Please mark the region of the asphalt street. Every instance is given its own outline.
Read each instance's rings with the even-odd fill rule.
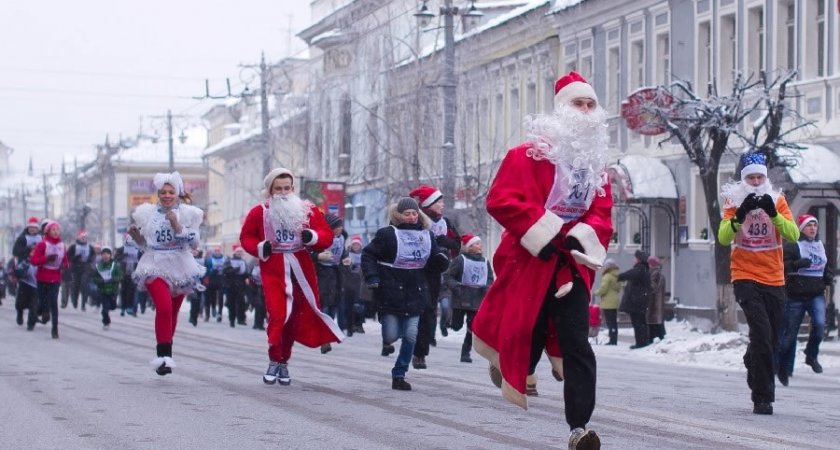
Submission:
[[[366,334],[351,336],[326,355],[297,344],[290,364],[291,386],[264,385],[260,378],[267,365],[265,334],[247,327],[230,328],[226,321],[188,324],[184,308],[174,342],[175,373],[164,377],[156,375],[147,362],[154,357],[153,311],[135,318],[116,316],[110,330],[102,329],[97,311],[60,310],[60,340],[51,340],[48,326],[39,325],[32,333],[15,324],[11,300],[0,306],[0,424],[0,447],[35,449],[206,449],[210,448],[359,449],[566,449],[568,432],[563,413],[563,385],[552,379],[546,359],[539,366],[539,397],[531,398],[527,412],[505,401],[489,380],[486,363],[473,352],[474,364],[459,362],[461,336],[438,337],[438,344],[427,359],[429,369],[408,371],[412,392],[393,391],[390,386],[390,369],[396,356],[382,357],[378,324],[368,321]],[[837,375],[799,372],[790,387],[778,389],[775,416],[753,416],[744,370],[714,369],[635,360],[626,345],[615,347],[598,346],[598,403],[590,426],[601,435],[603,448],[624,449],[739,449],[838,449],[840,414]]]

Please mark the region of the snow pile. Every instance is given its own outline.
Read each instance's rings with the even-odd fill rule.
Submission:
[[[644,348],[630,350],[628,342],[632,342],[633,330],[628,328],[619,329],[620,342],[618,346],[595,345],[595,351],[599,356],[622,357],[668,364],[679,364],[713,368],[728,368],[740,371],[746,370],[743,364],[743,356],[749,343],[747,333],[729,332],[714,334],[703,333],[687,322],[666,322],[666,338]],[[820,363],[827,369],[840,366],[840,341],[834,340],[821,343]],[[811,371],[810,367],[804,364],[804,354],[805,342],[798,342],[794,372],[803,371]],[[606,330],[602,329],[598,339],[600,345],[608,341]]]

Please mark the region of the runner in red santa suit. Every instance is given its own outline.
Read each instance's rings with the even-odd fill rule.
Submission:
[[[607,160],[607,129],[605,112],[599,107],[594,89],[575,71],[558,79],[555,86],[554,113],[526,117],[527,142],[508,151],[488,193],[487,211],[506,229],[494,257],[494,268],[497,276],[473,322],[474,347],[502,376],[502,393],[505,399],[527,409],[526,382],[534,332],[549,327],[545,346],[553,369],[565,377],[564,394],[566,420],[571,428],[569,447],[573,449],[600,448],[600,440],[594,431],[585,429],[595,406],[596,360],[588,339],[588,306],[595,270],[601,267],[612,230],[611,218],[612,198],[605,171]],[[548,323],[537,320],[543,315]]]
[[[252,208],[248,214],[241,230],[240,241],[245,251],[259,259],[268,321],[267,327],[269,366],[263,377],[264,383],[287,385],[291,383],[288,367],[292,346],[295,341],[312,348],[342,340],[344,336],[335,322],[327,315],[320,311],[318,286],[314,264],[308,250],[319,253],[330,247],[333,242],[333,232],[322,213],[312,203],[303,200],[294,193],[294,175],[287,168],[278,168],[271,171],[264,179],[266,190],[266,201]]]

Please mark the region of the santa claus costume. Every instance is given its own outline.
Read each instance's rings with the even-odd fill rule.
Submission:
[[[131,276],[139,289],[148,292],[155,304],[155,328],[157,357],[150,362],[156,373],[162,376],[171,373],[175,365],[172,355],[172,344],[179,310],[185,296],[193,291],[205,269],[195,261],[190,250],[199,244],[199,228],[203,220],[203,210],[181,201],[189,198],[184,189],[184,184],[178,171],[170,173],[157,173],[153,179],[159,200],[157,204],[144,203],[138,206],[131,216],[135,223],[130,226],[129,233],[134,241],[143,248],[144,252]]]
[[[474,347],[500,375],[503,398],[527,409],[526,386],[534,330],[546,324],[537,322],[542,313],[547,317],[548,337],[545,346],[554,370],[565,377],[564,396],[566,419],[571,429],[570,448],[599,448],[599,439],[593,431],[585,429],[595,406],[596,359],[588,341],[588,307],[594,272],[603,263],[612,229],[611,219],[612,197],[604,170],[607,162],[607,132],[605,114],[598,106],[595,91],[578,73],[572,72],[558,80],[555,86],[555,110],[552,114],[531,116],[525,120],[528,142],[508,150],[488,194],[487,211],[506,229],[493,259],[496,278],[473,320]]]
[[[308,251],[320,253],[333,244],[333,233],[324,216],[312,203],[300,199],[294,192],[294,175],[287,168],[276,168],[263,179],[266,190],[266,201],[253,207],[248,213],[240,233],[240,242],[245,251],[259,259],[268,321],[267,327],[269,366],[263,377],[265,383],[287,385],[291,382],[288,367],[292,346],[295,341],[312,348],[342,340],[344,336],[335,322],[320,310],[318,286],[314,264]]]

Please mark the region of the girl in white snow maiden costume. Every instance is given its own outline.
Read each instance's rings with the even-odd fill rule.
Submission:
[[[177,171],[169,174],[159,173],[154,176],[153,182],[157,190],[158,205],[146,203],[138,206],[132,215],[134,222],[127,232],[145,250],[132,277],[139,289],[148,291],[155,303],[155,330],[157,345],[157,357],[151,361],[156,373],[162,376],[170,373],[175,366],[172,356],[172,344],[179,310],[185,295],[191,293],[206,269],[195,261],[190,249],[197,247],[199,240],[199,227],[203,220],[203,211],[199,208],[189,205],[190,197],[185,191],[181,175]]]

